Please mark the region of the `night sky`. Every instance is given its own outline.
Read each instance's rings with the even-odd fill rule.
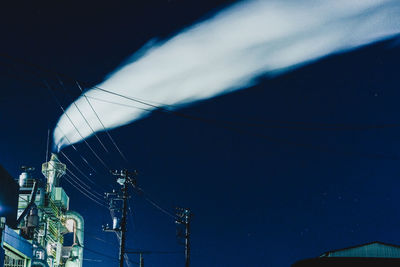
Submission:
[[[110,153],[105,153],[94,138],[87,139],[111,168],[138,169],[138,185],[166,210],[173,213],[176,206],[188,207],[193,211],[192,234],[192,266],[289,266],[297,260],[317,256],[327,251],[373,241],[400,244],[399,210],[400,140],[399,72],[400,48],[397,40],[392,39],[338,55],[330,56],[301,68],[276,77],[263,77],[258,85],[194,104],[178,111],[219,122],[214,123],[192,120],[155,111],[138,122],[110,131],[131,163],[124,163],[103,132],[99,135],[110,149]],[[100,82],[127,58],[154,37],[161,39],[168,38],[186,26],[211,15],[234,1],[171,0],[167,1],[131,1],[129,5],[120,3],[58,1],[47,3],[37,1],[0,8],[1,47],[0,68],[0,163],[16,178],[21,165],[35,166],[40,176],[40,164],[45,162],[47,131],[53,129],[62,112],[55,100],[43,84],[44,80],[51,84],[52,90],[63,106],[67,106],[81,93],[68,79],[27,65],[28,62],[85,82],[87,88]],[[177,240],[174,220],[153,207],[139,195],[134,195],[131,201],[133,216],[129,218],[128,249],[157,251],[184,251]],[[110,266],[118,262],[93,251],[118,258],[118,244],[114,233],[102,233],[101,225],[112,222],[108,211],[89,200],[68,183],[61,181],[70,198],[70,209],[80,212],[85,217],[85,266]],[[63,151],[99,184],[94,190],[117,188],[114,179],[99,163],[84,144],[80,143],[77,148],[95,167],[96,173],[89,169],[70,146]],[[146,266],[184,266],[184,254],[145,255]],[[57,82],[57,78],[64,81],[66,93]],[[130,259],[137,262],[139,257],[131,254]],[[70,167],[64,158],[59,158]]]

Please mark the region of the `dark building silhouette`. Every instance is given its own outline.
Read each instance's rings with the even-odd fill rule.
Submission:
[[[316,258],[301,260],[293,264],[292,267],[330,267],[343,266],[366,267],[371,267],[400,266],[400,246],[378,242],[369,243],[347,248],[330,251],[323,254],[320,257]]]
[[[16,228],[16,224],[18,205],[18,195],[19,187],[12,176],[0,165],[0,217],[5,217],[8,226],[12,228]]]
[[[17,215],[18,205],[18,194],[19,188],[18,184],[14,181],[13,177],[0,165],[0,266],[3,266],[5,256],[5,252],[3,248],[3,240],[5,240],[4,234],[6,233],[7,227],[16,228]]]

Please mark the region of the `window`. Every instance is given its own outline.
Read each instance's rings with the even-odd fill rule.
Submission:
[[[25,267],[25,259],[7,250],[5,250],[5,254],[4,267]]]

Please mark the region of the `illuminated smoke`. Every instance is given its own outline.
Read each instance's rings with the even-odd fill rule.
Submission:
[[[332,1],[310,0],[252,0],[238,3],[220,12],[211,18],[185,29],[170,39],[163,42],[148,44],[135,55],[132,59],[109,76],[99,87],[124,95],[165,104],[181,105],[208,98],[254,84],[260,75],[275,75],[300,66],[327,55],[341,52],[394,36],[400,32],[400,0],[336,0]],[[141,108],[152,109],[150,107],[113,95],[92,88],[86,92],[87,100],[82,95],[66,111],[68,115],[62,115],[54,132],[55,149],[59,150],[71,143],[79,142],[93,134],[77,108],[84,114],[92,129],[99,131],[104,130],[92,109],[88,104],[88,99],[108,130],[129,123],[147,114],[142,110],[122,105],[135,105]],[[79,130],[77,132],[70,119]],[[117,105],[111,102],[122,103]]]

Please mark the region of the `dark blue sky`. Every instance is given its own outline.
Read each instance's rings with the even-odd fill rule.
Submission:
[[[138,169],[138,184],[159,203],[173,213],[175,206],[190,207],[194,213],[192,229],[192,266],[287,266],[299,259],[317,256],[325,251],[377,240],[396,244],[400,243],[398,204],[400,131],[399,114],[398,66],[400,51],[394,39],[340,55],[331,56],[297,70],[275,78],[264,78],[259,85],[187,107],[181,112],[215,120],[236,122],[234,131],[215,125],[155,112],[146,118],[111,132],[130,161],[128,169]],[[45,4],[36,2],[1,9],[1,52],[79,79],[95,85],[124,60],[153,37],[164,38],[228,5],[230,1],[135,1],[128,5],[116,2],[112,4],[61,2]],[[40,84],[44,79],[53,84],[57,96],[64,105],[71,103],[71,97],[56,86],[54,74],[42,72],[34,76],[30,67],[0,58],[0,94],[0,163],[17,178],[20,165],[27,164],[40,169],[40,164],[45,161],[47,129],[53,127],[62,113],[49,92]],[[127,247],[135,249],[176,251],[184,248],[175,241],[176,228],[172,219],[159,212],[138,196],[132,198],[133,217]],[[101,232],[101,225],[111,221],[108,212],[83,196],[67,183],[62,182],[70,198],[70,206],[86,217],[86,247],[117,258],[117,242],[114,234]],[[116,184],[82,143],[76,147],[99,170],[92,176],[100,185],[96,190]],[[183,255],[149,255],[144,258],[148,266],[183,266]],[[119,168],[122,162],[116,152],[102,153],[94,138],[89,141],[111,167]],[[103,260],[99,262],[86,261],[84,266],[110,266],[111,260],[86,250],[84,258]],[[83,165],[74,150],[67,148],[64,152],[88,174],[90,170]],[[67,90],[75,97],[80,93],[65,81]]]

